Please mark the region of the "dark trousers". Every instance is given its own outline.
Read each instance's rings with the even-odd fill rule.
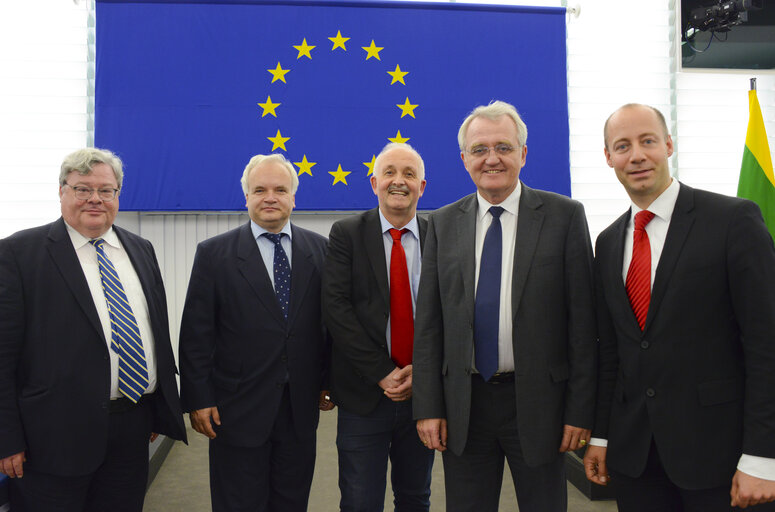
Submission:
[[[153,421],[151,399],[144,399],[137,406],[125,411],[110,414],[108,441],[104,461],[92,474],[70,477],[53,475],[25,466],[23,478],[10,479],[9,495],[12,512],[142,512],[148,477],[148,445]],[[88,442],[88,430],[80,434],[85,438],[76,442]]]
[[[216,438],[209,442],[209,461],[212,508],[214,512],[306,512],[316,457],[316,437],[314,429],[305,438],[299,438],[294,427],[288,387],[286,386],[269,439],[260,447],[245,447],[228,445]]]
[[[512,475],[520,512],[565,512],[567,508],[567,492],[563,454],[559,453],[556,459],[550,463],[536,467],[529,467],[524,463],[518,432],[516,402],[514,383],[489,384],[476,375],[472,379],[471,413],[467,441],[463,454],[459,457],[448,450],[443,452],[447,512],[497,512],[503,476],[504,459],[508,461]]]
[[[430,504],[430,486],[434,452],[423,446],[416,431],[416,423],[412,418],[412,401],[394,402],[384,396],[374,411],[365,417],[338,408],[337,441],[339,468],[339,485],[341,493],[340,509],[344,512],[382,512],[384,504],[388,458],[391,464],[391,481],[394,494],[395,512],[428,512]]]
[[[645,470],[641,476],[633,478],[610,469],[611,476],[615,484],[615,491],[619,512],[726,512],[742,510],[730,506],[731,477],[728,485],[709,489],[695,490],[681,489],[671,482],[664,470],[653,439]],[[770,503],[746,508],[745,511],[758,512],[771,512],[775,510],[775,503]]]

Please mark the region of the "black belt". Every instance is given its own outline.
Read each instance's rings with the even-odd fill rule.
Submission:
[[[140,398],[137,403],[132,402],[132,401],[125,397],[110,400],[109,411],[110,414],[127,412],[139,406],[148,400],[151,395],[147,394],[143,394]]]
[[[502,372],[493,374],[491,378],[485,382],[491,384],[496,384],[513,383],[515,380],[515,376],[514,372]],[[475,376],[483,380],[484,380],[480,373],[474,373]]]

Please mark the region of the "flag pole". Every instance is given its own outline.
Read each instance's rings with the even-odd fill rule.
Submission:
[[[756,91],[757,90],[756,85],[757,78],[750,78],[750,90]]]

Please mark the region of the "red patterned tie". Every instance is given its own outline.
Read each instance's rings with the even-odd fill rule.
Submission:
[[[655,214],[646,210],[642,210],[635,215],[633,238],[633,249],[632,258],[626,278],[626,288],[630,303],[641,330],[644,328],[650,301],[651,291],[651,253],[649,239],[644,227],[654,218]]]
[[[411,290],[407,267],[405,252],[401,243],[401,236],[409,229],[390,229],[389,232],[393,239],[390,268],[390,318],[391,340],[391,358],[400,369],[412,363],[413,339],[413,314]]]

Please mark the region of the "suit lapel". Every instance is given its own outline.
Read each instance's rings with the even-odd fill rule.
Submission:
[[[652,294],[644,330],[648,328],[657,313],[666,292],[671,276],[682,251],[695,217],[693,213],[693,189],[682,184],[681,183],[679,193],[671,219],[661,256],[656,270],[654,286],[652,288]]]
[[[629,210],[615,221],[613,231],[615,239],[603,250],[607,253],[599,256],[604,263],[601,267],[605,283],[610,283],[613,300],[609,307],[620,307],[619,311],[613,316],[626,319],[627,327],[635,332],[640,333],[640,329],[635,315],[630,304],[622,274],[622,270],[624,255],[624,245],[627,225],[631,216],[631,210]]]
[[[380,295],[383,299],[386,311],[389,311],[390,304],[388,280],[387,275],[388,271],[385,259],[384,244],[380,219],[377,209],[367,212],[361,227],[361,233],[363,242],[370,265],[378,284]]]
[[[476,240],[477,200],[475,192],[459,205],[458,218],[456,222],[457,228],[457,237],[459,244],[457,248],[460,252],[461,257],[457,260],[460,264],[461,277],[465,293],[465,297],[463,302],[466,306],[469,316],[470,322],[473,323],[474,319],[475,289],[474,281],[475,275],[476,256],[475,251]]]
[[[47,248],[55,264],[89,321],[102,339],[103,345],[106,343],[103,330],[96,307],[80,263],[62,218],[52,224],[48,234],[48,241]]]
[[[530,188],[522,184],[522,188],[518,210],[516,244],[513,264],[512,309],[512,315],[515,319],[538,242],[541,229],[544,219],[544,214],[539,210],[543,203],[538,195]]]
[[[309,288],[309,283],[312,278],[315,264],[312,258],[312,252],[305,234],[291,224],[292,234],[292,254],[290,304],[288,314],[288,323],[289,325],[294,321]]]
[[[240,229],[237,242],[237,255],[238,261],[237,266],[239,271],[247,281],[255,293],[258,299],[278,322],[282,325],[286,323],[272,285],[271,281],[254,237],[249,222]],[[294,277],[292,275],[292,286]]]

